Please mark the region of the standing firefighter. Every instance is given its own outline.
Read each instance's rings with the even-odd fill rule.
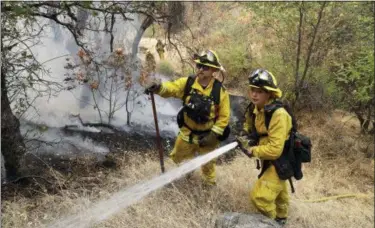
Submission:
[[[192,76],[180,78],[174,81],[170,81],[159,84],[155,82],[146,88],[146,93],[154,92],[165,98],[172,97],[183,99],[183,107],[177,116],[177,120],[180,130],[176,140],[174,148],[170,155],[171,159],[176,163],[180,163],[184,160],[193,158],[196,152],[201,155],[214,150],[218,145],[220,140],[224,140],[229,134],[230,107],[229,96],[226,90],[223,88],[221,83],[213,77],[213,73],[224,69],[219,62],[218,57],[215,52],[209,50],[201,54],[194,57],[194,61],[196,64],[197,74]],[[202,172],[205,182],[210,185],[216,185],[216,174],[215,172],[216,160],[213,160],[201,167]]]
[[[165,45],[163,44],[161,40],[158,39],[157,41],[156,48],[158,55],[159,53],[160,60],[164,60],[164,54],[165,50],[164,49]]]
[[[151,50],[147,50],[146,52],[146,56],[145,58],[146,62],[145,71],[149,73],[155,73],[156,69],[156,63],[154,55],[149,51]]]
[[[287,181],[279,177],[279,167],[275,167],[275,161],[278,161],[282,154],[292,129],[292,118],[283,107],[276,107],[278,103],[276,99],[282,97],[282,92],[277,86],[277,82],[274,76],[266,70],[262,69],[258,69],[249,76],[249,84],[250,90],[249,94],[252,104],[248,110],[249,115],[246,115],[246,121],[244,125],[244,130],[249,133],[250,139],[248,147],[248,153],[252,156],[261,160],[262,164],[262,168],[254,187],[250,193],[250,198],[254,205],[265,215],[275,220],[281,224],[285,224],[288,215],[289,199],[287,185]]]

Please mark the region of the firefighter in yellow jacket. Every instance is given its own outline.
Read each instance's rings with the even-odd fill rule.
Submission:
[[[253,112],[254,118],[250,115],[246,115],[246,120],[244,126],[244,130],[250,134],[256,131],[258,138],[258,145],[248,147],[248,153],[262,161],[262,171],[259,178],[256,182],[254,187],[250,193],[250,199],[259,211],[270,218],[275,219],[278,223],[285,224],[288,214],[289,198],[286,180],[280,179],[273,164],[269,161],[275,160],[280,157],[283,151],[286,140],[288,140],[290,132],[292,128],[292,121],[291,117],[284,108],[276,109],[273,114],[267,130],[265,123],[265,109],[271,105],[274,100],[282,96],[282,92],[277,86],[277,82],[274,76],[269,71],[262,69],[258,69],[249,76],[249,97],[256,108],[247,111]],[[256,129],[251,129],[253,125]],[[252,122],[254,119],[254,126]]]
[[[214,150],[219,144],[219,138],[228,133],[226,130],[230,119],[230,106],[229,95],[225,89],[220,85],[220,101],[218,105],[213,102],[211,93],[215,84],[219,82],[213,77],[213,73],[224,69],[220,63],[217,54],[213,51],[209,50],[199,55],[195,55],[194,62],[196,63],[197,73],[192,79],[185,77],[180,78],[174,81],[170,81],[159,84],[155,82],[146,88],[146,93],[153,92],[165,98],[172,97],[183,99],[184,105],[178,116],[180,130],[175,143],[173,151],[170,153],[170,157],[175,163],[179,163],[184,160],[193,158],[197,152],[200,156]],[[216,185],[216,174],[215,169],[217,160],[213,160],[201,167],[202,172],[205,182],[210,185]],[[193,79],[191,88],[186,97],[184,91],[188,81]]]

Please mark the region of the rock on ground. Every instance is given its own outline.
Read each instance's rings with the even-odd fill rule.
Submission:
[[[261,214],[246,214],[234,212],[226,212],[218,217],[216,220],[215,224],[215,228],[276,228],[281,227],[278,223]]]

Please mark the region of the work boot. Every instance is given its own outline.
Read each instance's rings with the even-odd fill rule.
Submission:
[[[275,220],[279,225],[284,226],[286,224],[287,220],[287,218],[280,218],[276,217]]]

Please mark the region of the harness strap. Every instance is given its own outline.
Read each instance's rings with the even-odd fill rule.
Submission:
[[[215,79],[211,92],[210,96],[214,102],[214,112],[215,114],[214,123],[216,122],[219,116],[220,106],[219,107],[220,101],[220,95],[222,86],[221,82]],[[195,75],[190,75],[187,80],[184,90],[184,93],[182,99],[183,103],[183,107],[185,105],[187,96],[192,93],[191,92],[193,83],[194,84],[196,77]],[[201,135],[209,133],[211,129],[201,131],[199,130],[194,130],[187,125],[183,119],[183,125],[191,131],[189,135],[189,143],[192,143],[193,139],[193,134],[198,136]],[[181,116],[185,114],[181,113]]]
[[[215,123],[219,115],[220,105],[219,107],[220,101],[220,96],[221,92],[222,84],[221,82],[215,79],[211,92],[210,96],[213,100],[214,101],[215,115],[214,123]],[[183,102],[183,105],[185,105],[187,96],[190,94],[192,87],[193,83],[194,84],[196,77],[195,75],[190,75],[187,80],[184,90],[184,93],[182,98]]]
[[[183,125],[190,130],[189,139],[189,143],[192,144],[193,142],[193,135],[198,135],[198,136],[202,135],[207,134],[212,130],[208,129],[210,130],[201,130],[203,131],[198,130],[194,130],[189,127],[185,122]]]

